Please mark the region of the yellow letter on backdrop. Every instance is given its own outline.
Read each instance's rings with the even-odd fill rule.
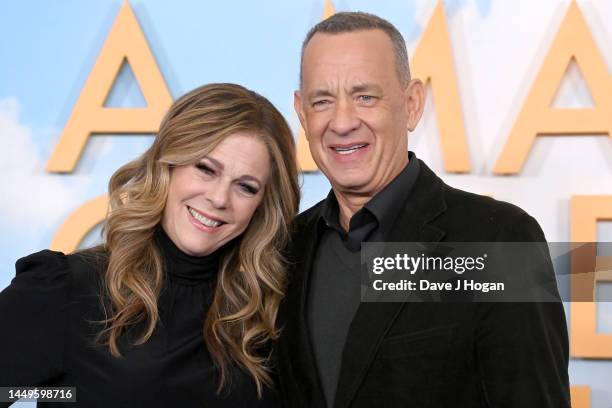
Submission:
[[[47,172],[72,172],[91,133],[151,133],[157,131],[161,119],[171,104],[172,99],[140,27],[127,1],[122,6],[95,64],[84,86],[62,134],[47,164]],[[147,108],[104,108],[104,102],[125,59],[130,64],[147,104]]]
[[[570,353],[572,357],[607,359],[612,358],[612,334],[597,333],[597,311],[594,292],[598,282],[611,280],[612,260],[608,257],[598,257],[596,252],[597,230],[597,220],[612,221],[612,196],[572,196],[571,201],[571,242],[580,244],[585,243],[580,249],[572,252],[570,335]]]
[[[108,206],[108,196],[105,194],[87,202],[73,212],[58,230],[52,240],[50,249],[66,253],[70,253],[76,250],[83,239],[93,228],[105,219]]]
[[[494,167],[494,172],[498,174],[514,174],[519,172],[524,164],[537,135],[577,135],[610,134],[612,129],[612,81],[605,62],[598,49],[582,13],[573,0],[558,33],[530,91],[522,110]],[[551,105],[568,66],[573,59],[580,69],[592,95],[595,107],[591,109],[552,109]]]
[[[586,386],[571,386],[571,408],[591,408],[591,391],[590,387]]]
[[[439,0],[437,5],[411,61],[412,77],[421,79],[425,83],[430,80],[434,105],[436,109],[444,167],[447,172],[469,172],[471,167],[458,87],[458,81],[454,70],[453,55],[444,9],[444,2]]]

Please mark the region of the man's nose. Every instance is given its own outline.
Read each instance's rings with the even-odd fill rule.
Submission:
[[[229,196],[231,192],[231,183],[228,182],[220,178],[205,195],[207,200],[211,203],[214,208],[219,209],[223,209],[227,208],[229,201]]]
[[[347,135],[359,127],[360,121],[354,106],[350,101],[344,100],[340,100],[335,105],[332,118],[330,124],[330,129],[339,135]]]

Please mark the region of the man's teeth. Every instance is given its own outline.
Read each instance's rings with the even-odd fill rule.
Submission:
[[[356,145],[349,147],[345,148],[341,147],[335,147],[334,150],[338,153],[343,155],[350,154],[356,151],[361,148],[366,146],[366,144],[359,144],[361,145]]]
[[[193,209],[189,207],[189,211],[193,217],[205,226],[213,228],[218,226],[222,223],[221,222],[212,220],[208,218],[207,218]]]

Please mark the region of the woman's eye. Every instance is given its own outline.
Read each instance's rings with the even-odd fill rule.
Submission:
[[[215,173],[213,169],[212,169],[207,165],[203,163],[197,163],[196,166],[201,172],[207,175],[214,175]]]
[[[252,186],[248,184],[243,184],[240,184],[240,188],[245,192],[250,195],[255,195],[257,194],[259,190],[255,187]]]

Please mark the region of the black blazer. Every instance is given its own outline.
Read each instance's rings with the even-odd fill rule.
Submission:
[[[361,303],[350,327],[344,349],[334,407],[519,407],[524,408],[569,407],[568,354],[567,328],[562,303]],[[415,186],[389,237],[389,242],[509,242],[544,241],[545,237],[536,221],[518,207],[455,189],[447,185],[421,161],[421,171]],[[293,243],[289,253],[291,262],[287,294],[278,313],[282,332],[276,355],[284,404],[288,407],[326,407],[325,401],[311,345],[306,318],[306,300],[313,257],[319,240],[317,221],[322,207],[320,203],[298,216]]]

